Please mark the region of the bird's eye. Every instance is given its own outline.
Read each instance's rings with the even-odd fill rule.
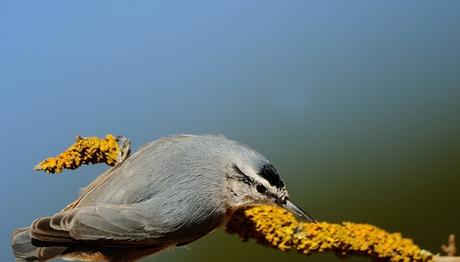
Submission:
[[[257,191],[262,194],[265,194],[267,191],[266,187],[262,185],[260,185],[260,184],[256,186]]]

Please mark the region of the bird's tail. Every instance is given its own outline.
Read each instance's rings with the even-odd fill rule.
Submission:
[[[17,262],[41,262],[60,257],[66,260],[97,261],[126,262],[134,261],[142,257],[158,252],[168,246],[136,246],[130,245],[126,246],[122,245],[108,246],[101,246],[94,242],[66,242],[61,238],[54,236],[41,235],[42,239],[36,239],[31,236],[31,227],[17,229],[13,232],[12,239],[12,249]],[[49,221],[49,218],[42,218],[33,223],[32,228],[34,228],[34,237],[40,229],[40,225],[46,224],[39,221]]]
[[[12,246],[13,252],[17,262],[35,262],[44,261],[60,256],[62,252],[66,250],[66,247],[59,246],[41,247],[35,246],[31,237],[30,232],[30,227],[20,228],[14,231],[12,237]]]

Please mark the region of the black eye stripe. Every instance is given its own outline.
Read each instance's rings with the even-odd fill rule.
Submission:
[[[282,182],[280,177],[276,169],[270,164],[265,164],[260,170],[259,175],[263,177],[265,179],[270,183],[270,185],[280,188],[284,187],[284,183]]]
[[[265,194],[267,192],[267,188],[264,186],[259,184],[259,185],[256,186],[257,191],[262,194]]]

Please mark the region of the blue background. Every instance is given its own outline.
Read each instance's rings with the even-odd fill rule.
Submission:
[[[460,233],[459,215],[460,155],[460,1],[200,1],[195,2],[163,1],[1,1],[0,6],[0,62],[1,172],[0,261],[13,261],[9,245],[11,230],[28,224],[37,217],[53,214],[75,198],[79,189],[87,184],[106,167],[90,166],[58,176],[48,176],[31,170],[40,160],[58,153],[72,143],[75,136],[103,136],[108,133],[127,135],[133,142],[134,148],[165,135],[184,133],[220,133],[250,145],[266,155],[280,171],[294,200],[320,220],[366,222],[409,236],[424,248],[437,252],[449,233]],[[283,253],[250,243],[243,243],[237,237],[217,232],[180,249],[158,255],[155,261],[251,261],[258,259],[277,261],[338,261],[333,255],[316,255],[308,259],[296,253]],[[369,261],[353,257],[350,261]]]

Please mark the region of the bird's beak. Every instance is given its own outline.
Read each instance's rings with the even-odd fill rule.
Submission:
[[[299,218],[306,221],[316,223],[316,221],[307,213],[302,209],[294,204],[288,200],[287,199],[283,205],[284,208],[291,212]]]

